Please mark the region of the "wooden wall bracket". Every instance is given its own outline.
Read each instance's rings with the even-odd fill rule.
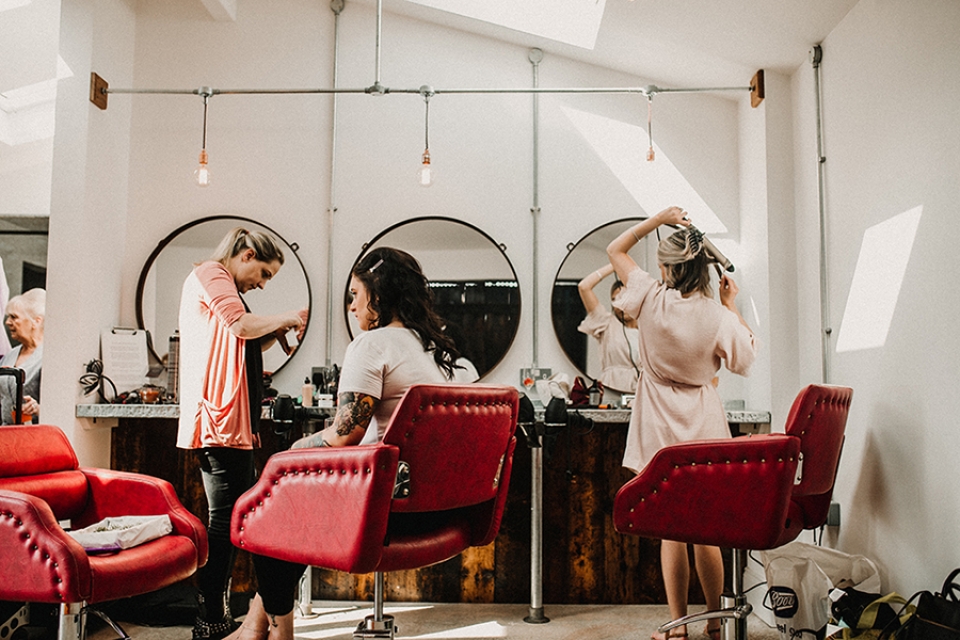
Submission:
[[[107,94],[108,83],[94,72],[91,72],[90,93],[90,101],[100,109],[107,110],[108,92]]]
[[[758,107],[762,102],[765,96],[764,89],[764,74],[763,69],[759,69],[753,77],[750,84],[750,88],[751,106],[754,108]]]

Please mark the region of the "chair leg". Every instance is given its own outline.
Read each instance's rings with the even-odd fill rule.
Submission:
[[[721,609],[702,612],[682,617],[663,624],[658,628],[658,632],[664,634],[668,631],[680,626],[715,619],[721,619],[721,640],[747,640],[747,618],[754,608],[747,601],[743,583],[743,576],[746,565],[747,551],[738,549],[733,552],[732,584],[733,592],[721,596]]]
[[[393,640],[398,629],[394,624],[394,617],[383,613],[384,603],[384,574],[376,571],[375,575],[374,606],[374,613],[366,617],[358,626],[353,635],[354,639],[379,638],[386,638]]]
[[[118,640],[130,640],[130,636],[115,622],[108,616],[104,613],[88,605],[82,607],[80,615],[82,632],[79,640],[86,640],[87,620],[87,616],[92,613],[108,624],[118,636]]]

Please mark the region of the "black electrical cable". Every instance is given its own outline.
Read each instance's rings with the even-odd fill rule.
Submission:
[[[106,403],[113,402],[105,397],[104,390],[104,382],[108,382],[113,391],[113,400],[118,396],[116,387],[110,378],[103,374],[103,363],[98,359],[93,359],[86,364],[86,372],[78,380],[83,387],[85,397],[96,391],[101,400]]]

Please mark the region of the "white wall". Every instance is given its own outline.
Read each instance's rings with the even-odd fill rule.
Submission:
[[[836,496],[843,508],[838,546],[846,551],[863,553],[879,562],[885,586],[907,595],[919,589],[938,589],[949,568],[960,565],[957,535],[960,525],[960,487],[954,475],[960,432],[957,428],[960,339],[954,319],[960,311],[960,295],[953,282],[955,243],[960,227],[956,204],[960,198],[960,75],[956,72],[960,59],[960,5],[952,0],[924,0],[907,4],[890,0],[862,0],[823,42],[822,84],[827,206],[829,305],[833,330],[832,347],[843,328],[844,313],[864,235],[871,227],[921,205],[922,213],[886,339],[882,346],[830,355],[829,381],[855,388]],[[783,324],[799,325],[801,379],[808,381],[819,373],[819,340],[810,308],[818,296],[812,267],[817,255],[815,166],[811,162],[811,142],[815,137],[811,70],[802,68],[793,78],[796,113],[798,303],[799,318],[778,317]],[[897,293],[882,291],[878,298]]]
[[[124,0],[100,0],[93,2],[62,0],[60,54],[75,74],[59,83],[57,98],[57,131],[54,151],[48,256],[47,305],[45,321],[45,350],[42,398],[43,421],[64,427],[84,465],[109,466],[110,431],[75,418],[75,404],[84,399],[78,382],[86,362],[99,356],[99,331],[117,325],[120,316],[122,260],[127,240],[127,177],[130,163],[129,152],[130,105],[121,102],[112,106],[108,119],[89,101],[90,72],[94,69],[120,85],[131,84],[134,16],[130,4]]]
[[[292,242],[298,242],[314,290],[314,321],[303,351],[278,384],[298,385],[304,370],[325,360],[326,212],[329,204],[331,96],[216,96],[210,101],[207,143],[214,183],[204,191],[190,182],[201,137],[202,101],[196,96],[111,96],[112,101],[133,103],[129,219],[138,232],[129,238],[124,262],[122,314],[133,318],[133,292],[140,266],[159,239],[181,223],[205,215],[229,212],[261,220]],[[457,95],[440,93],[430,101],[430,147],[438,180],[429,190],[417,186],[415,176],[423,146],[424,101],[419,95],[340,95],[338,111],[333,276],[336,297],[361,246],[386,227],[404,219],[431,215],[448,216],[470,223],[504,244],[521,282],[524,310],[514,347],[488,379],[516,385],[519,369],[534,361],[532,314],[533,99],[529,94]],[[189,8],[144,3],[138,10],[135,86],[149,88],[331,87],[333,15],[324,7],[300,0],[275,3],[243,3],[236,23],[216,23]],[[541,101],[538,364],[574,373],[555,340],[548,311],[552,281],[569,244],[610,219],[646,214],[560,111],[565,105],[645,127],[646,103],[641,96],[623,96],[543,97]],[[526,49],[388,14],[382,24],[382,83],[392,88],[529,87],[533,76]],[[737,238],[738,223],[738,100],[700,95],[663,96],[655,107],[655,139]],[[371,86],[375,70],[375,8],[348,3],[341,17],[339,87]],[[647,81],[549,56],[540,64],[541,86],[643,86]],[[337,310],[334,315],[332,361],[339,362],[349,336]],[[644,152],[645,134],[637,143],[638,155]],[[277,33],[283,33],[283,47],[276,47]]]

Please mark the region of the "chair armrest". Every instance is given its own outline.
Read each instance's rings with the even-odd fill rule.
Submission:
[[[273,455],[268,461],[257,483],[238,500],[232,513],[231,538],[235,545],[249,552],[285,560],[353,573],[371,573],[379,563],[385,538],[400,450],[393,445],[379,445],[291,450]]]
[[[30,495],[14,491],[0,490],[0,547],[3,557],[0,567],[0,598],[9,601],[55,602],[77,602],[89,599],[92,589],[92,577],[88,558],[84,549],[60,527],[50,507],[42,500]]]
[[[206,563],[208,552],[207,532],[200,520],[183,506],[171,484],[166,480],[142,474],[94,468],[81,468],[88,481],[90,496],[85,511],[72,521],[73,528],[81,528],[93,524],[107,517],[151,515],[169,515],[173,528],[173,534],[187,537],[193,540],[198,550],[198,567]]]
[[[618,531],[647,537],[741,549],[766,549],[776,545],[785,525],[797,467],[800,444],[799,438],[777,434],[717,440],[702,440],[668,446],[661,450],[642,471],[619,490],[614,502],[614,525]]]

